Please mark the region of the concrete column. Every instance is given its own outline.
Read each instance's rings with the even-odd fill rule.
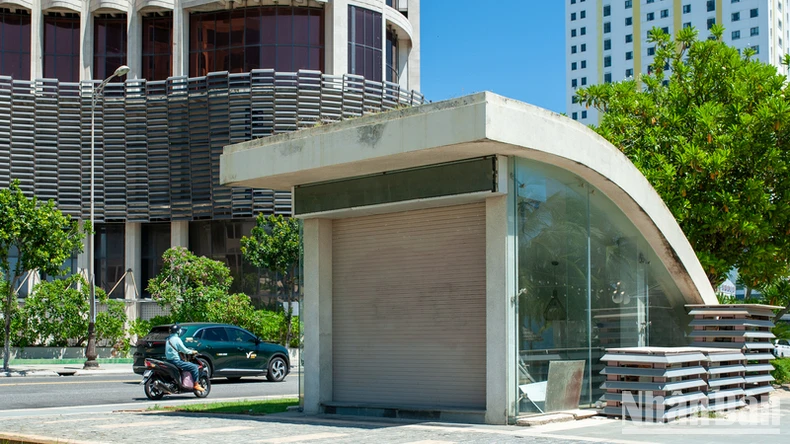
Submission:
[[[36,79],[43,78],[43,44],[44,40],[43,35],[43,15],[41,7],[41,0],[34,0],[32,4],[31,15],[31,65],[31,80]]]
[[[348,72],[348,0],[333,0],[332,2],[325,4],[325,73],[332,75],[342,75]]]
[[[398,83],[401,87],[407,90],[409,86],[408,82],[409,75],[409,62],[408,64],[410,49],[410,42],[408,39],[402,38],[404,36],[399,35],[398,44]]]
[[[129,321],[137,319],[137,300],[142,290],[141,286],[141,223],[127,222],[125,225],[125,267],[127,272],[124,283],[127,317]],[[131,274],[127,271],[131,269]]]
[[[420,91],[420,0],[408,0],[408,19],[412,26],[413,35],[408,60],[408,89]]]
[[[171,247],[179,247],[177,246],[188,248],[189,246],[189,221],[171,221]]]
[[[129,7],[127,13],[127,66],[129,66],[130,71],[123,80],[130,79],[137,79],[141,77],[142,73],[142,26],[141,15],[137,11],[135,6],[136,2],[129,2]]]
[[[485,422],[489,424],[507,424],[508,416],[515,413],[514,399],[516,358],[515,339],[515,304],[514,285],[509,285],[515,274],[514,249],[512,239],[509,235],[508,195],[501,195],[486,199],[486,360],[489,364],[486,368],[486,411]]]
[[[189,13],[185,11],[182,5],[182,0],[175,0],[173,14],[173,57],[172,76],[183,76],[188,75],[189,71]]]
[[[93,74],[92,68],[93,62],[93,30],[94,24],[89,1],[83,1],[80,16],[80,29],[81,40],[80,45],[81,49],[80,54],[80,80],[93,80]]]
[[[304,358],[304,411],[308,414],[321,414],[322,404],[331,401],[333,396],[332,329],[332,219],[309,219],[304,221],[303,235],[304,247],[304,306],[303,313],[305,329]]]

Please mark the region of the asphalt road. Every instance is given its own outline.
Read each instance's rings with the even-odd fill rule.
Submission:
[[[75,376],[26,378],[22,377],[0,379],[0,411],[22,409],[123,404],[125,408],[129,408],[129,404],[139,403],[142,409],[147,404],[140,376],[132,373],[124,375]],[[295,371],[289,375],[285,381],[277,383],[268,382],[265,377],[255,378],[246,378],[234,383],[221,378],[212,380],[212,389],[206,401],[228,398],[239,398],[294,394],[298,393],[298,375]],[[160,403],[170,400],[197,400],[193,394],[166,396]]]

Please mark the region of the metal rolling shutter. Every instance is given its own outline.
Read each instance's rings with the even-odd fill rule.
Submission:
[[[337,220],[333,224],[333,396],[335,402],[371,403],[398,406],[468,408],[485,408],[485,313],[485,203],[474,204]]]

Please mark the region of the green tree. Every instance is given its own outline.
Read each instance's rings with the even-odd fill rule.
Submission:
[[[53,201],[42,203],[35,198],[26,197],[15,180],[8,189],[0,190],[0,271],[4,275],[6,284],[3,289],[5,298],[3,306],[4,326],[4,350],[3,369],[7,371],[10,355],[11,327],[12,319],[18,310],[16,303],[17,296],[16,291],[26,270],[38,270],[49,275],[62,275],[62,264],[76,251],[81,251],[84,233],[80,231],[77,222],[62,214],[56,207]],[[13,264],[10,259],[12,251],[16,251],[16,259]]]
[[[197,256],[185,248],[181,247],[174,247],[167,250],[163,255],[163,266],[159,274],[148,282],[148,290],[159,305],[163,307],[170,306],[172,322],[193,322],[208,321],[208,307],[213,301],[227,299],[232,280],[228,267],[221,262],[209,259],[203,256]]]
[[[595,130],[623,152],[647,178],[663,199],[688,238],[714,288],[724,280],[726,273],[735,266],[750,288],[773,281],[787,272],[790,255],[790,96],[786,80],[774,67],[754,59],[754,51],[746,48],[742,54],[722,42],[723,27],[717,25],[710,29],[715,39],[698,41],[696,29],[686,28],[679,31],[675,40],[657,28],[651,30],[648,40],[656,49],[652,72],[624,82],[591,86],[577,92],[580,102],[602,112],[601,124]]]
[[[241,249],[244,257],[257,267],[268,269],[275,272],[279,278],[278,290],[283,292],[287,308],[285,312],[286,330],[282,343],[286,345],[290,345],[293,332],[293,307],[298,286],[298,267],[302,249],[299,223],[296,219],[275,215],[266,216],[260,213],[249,237],[243,237],[241,241]]]

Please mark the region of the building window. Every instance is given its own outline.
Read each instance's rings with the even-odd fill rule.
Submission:
[[[750,28],[750,36],[755,36],[759,35],[759,27],[754,27]]]
[[[731,39],[733,40],[737,40],[740,39],[740,31],[738,30],[736,31],[732,31],[731,35]]]
[[[574,44],[571,48],[571,54],[576,54],[577,52],[577,46],[575,45]]]
[[[577,81],[577,79],[572,79],[572,80],[571,84],[573,88],[576,88],[578,84]]]
[[[611,23],[609,22],[605,22],[603,25],[603,31],[604,33],[608,33],[611,32]]]
[[[603,16],[606,17],[610,16],[611,14],[611,6],[609,5],[605,5],[603,8]]]
[[[190,14],[190,77],[203,76],[210,72],[227,71],[234,73],[248,72],[254,69],[274,69],[278,71],[294,72],[300,69],[323,70],[324,20],[322,9],[301,7],[276,7],[264,6],[225,11]],[[380,55],[382,50],[381,35],[379,31],[378,50]],[[379,81],[381,77],[381,63],[379,63]]]
[[[736,12],[731,14],[731,21],[735,22],[740,20],[740,12]]]
[[[707,3],[707,10],[708,12],[715,11],[715,0],[708,0]]]
[[[612,82],[612,78],[611,73],[605,73],[604,76],[604,82],[606,83],[610,83]]]
[[[143,42],[142,49],[142,78],[149,80],[164,80],[172,75],[173,18],[171,13],[166,13],[166,16],[156,15],[143,16],[142,21],[142,27],[143,31],[142,38]]]
[[[646,17],[646,21],[653,21],[655,17],[655,16],[654,12],[649,12],[651,13],[647,13]]]
[[[580,30],[580,35],[582,35],[582,36],[586,35],[586,27],[581,27]]]
[[[582,60],[581,63],[581,69],[585,69],[587,67],[586,60]]]
[[[570,17],[571,21],[575,21],[577,19],[577,15],[574,11],[573,13],[571,13]]]
[[[692,26],[691,22],[687,22],[683,23],[683,28],[690,28]]]
[[[663,33],[667,34],[671,34],[670,33],[669,27],[662,27],[662,29]]]
[[[646,3],[649,4],[654,3],[655,0],[646,0]]]
[[[707,28],[708,30],[711,29],[714,24],[715,26],[715,18],[708,18],[707,21]]]
[[[94,53],[93,78],[97,80],[105,79],[112,75],[119,66],[127,64],[127,21],[126,14],[103,14],[94,17]],[[115,77],[112,82],[122,82],[123,78]]]
[[[759,13],[759,9],[757,8],[755,8],[750,10],[750,18],[754,18],[758,17]]]
[[[611,56],[605,56],[604,59],[604,67],[610,67],[611,65]]]
[[[625,5],[625,9],[631,9],[632,7],[632,0],[625,0],[624,5]]]
[[[628,26],[632,26],[633,19],[631,18],[633,17],[626,17],[625,20],[625,25]]]
[[[625,37],[625,43],[631,43],[633,40],[633,35],[631,34],[627,34]]]
[[[30,80],[31,15],[25,11],[12,12],[8,9],[0,8],[0,75],[10,76],[16,79]]]
[[[632,60],[633,58],[633,52],[631,51],[629,51],[625,53],[625,60]]]
[[[142,298],[150,298],[151,296],[147,289],[147,283],[159,273],[163,266],[162,254],[171,246],[171,240],[170,223],[142,223],[141,228],[141,281],[146,284],[141,286],[142,294]]]
[[[572,62],[571,66],[571,70],[576,70],[577,68],[577,62]]]
[[[603,44],[604,50],[610,50],[611,48],[611,40],[609,39],[605,39]]]
[[[587,117],[587,112],[586,110],[581,112],[581,117],[582,119],[586,119]]]
[[[630,68],[625,70],[625,77],[628,78],[633,77],[633,69]]]
[[[574,5],[572,4],[576,4],[576,0],[571,0],[570,3],[570,4]]]
[[[755,54],[759,54],[759,46],[757,45],[753,46],[750,46],[752,47],[750,48],[754,50]]]
[[[689,4],[685,5],[683,5],[682,10],[683,14],[686,14],[691,12],[691,5]]]
[[[668,9],[663,9],[665,10],[661,10],[660,16],[662,17],[660,18],[665,18],[669,17],[669,13]]]
[[[80,18],[78,14],[69,13],[60,15],[47,15],[43,17],[44,23],[43,74],[45,78],[56,79],[62,82],[79,82],[80,40]]]
[[[582,77],[581,80],[581,85],[584,86],[587,84],[587,79],[586,77]]]
[[[586,50],[586,44],[581,44],[580,47],[580,52],[585,52]]]
[[[391,30],[386,31],[386,79],[388,82],[399,83],[399,65],[398,42],[397,34]]]
[[[586,10],[585,12],[584,10],[580,12],[580,19],[585,19],[586,17]]]
[[[108,292],[125,276],[125,223],[102,223],[95,226],[95,236],[94,261],[96,285]],[[124,285],[118,285],[112,293],[107,296],[113,298],[124,298]]]
[[[349,9],[349,23],[354,25],[348,27],[348,37],[349,41],[348,48],[348,73],[361,75],[370,80],[381,81],[381,35],[382,17],[379,13],[351,5]]]
[[[573,112],[572,115],[572,119],[574,120],[578,120],[578,114],[577,112]]]
[[[647,48],[647,55],[649,56],[653,56],[655,53],[655,47],[653,46]]]
[[[577,31],[576,29],[572,29],[571,32],[571,37],[576,37],[577,35]]]

